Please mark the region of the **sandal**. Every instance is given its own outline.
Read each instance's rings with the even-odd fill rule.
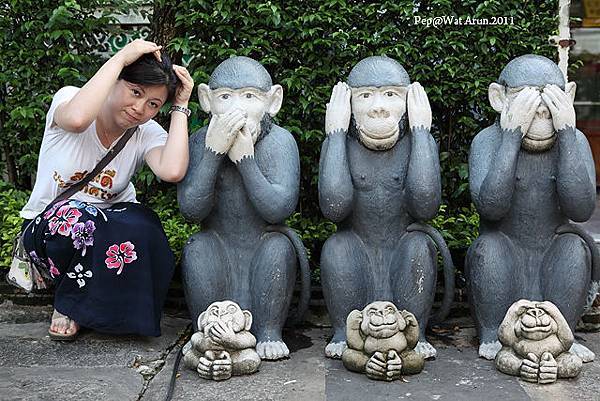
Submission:
[[[75,340],[79,333],[79,328],[75,322],[67,316],[66,316],[55,310],[52,317],[52,322],[58,319],[65,319],[68,326],[71,327],[71,324],[74,323],[76,328],[75,332],[69,334],[59,333],[51,330],[51,328],[47,329],[51,340],[58,341],[71,341]]]

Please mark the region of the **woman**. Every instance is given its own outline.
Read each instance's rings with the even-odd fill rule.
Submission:
[[[28,202],[19,215],[25,219],[24,245],[34,263],[52,276],[55,286],[55,307],[49,332],[52,339],[73,340],[81,326],[108,333],[160,336],[160,316],[174,267],[174,258],[159,220],[153,212],[137,203],[131,176],[145,162],[162,181],[176,182],[184,177],[188,163],[188,103],[193,87],[193,80],[185,68],[172,64],[159,45],[143,40],[135,40],[109,59],[82,88],[64,87],[55,94],[47,116],[34,189]],[[116,157],[93,179],[71,198],[51,204],[55,198],[93,169],[128,128],[137,127],[136,131]],[[169,133],[152,119],[167,101],[173,102]]]

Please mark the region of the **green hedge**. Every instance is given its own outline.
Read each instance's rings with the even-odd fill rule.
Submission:
[[[378,1],[306,0],[301,2],[217,0],[213,1],[185,0],[174,2],[155,0],[155,5],[173,7],[174,25],[161,31],[176,34],[168,44],[168,51],[187,60],[196,83],[207,82],[210,73],[222,60],[233,55],[247,55],[262,62],[285,91],[284,105],[276,120],[296,136],[301,156],[301,196],[297,212],[289,220],[290,225],[299,231],[308,248],[316,268],[321,244],[336,228],[322,218],[318,207],[317,184],[318,162],[323,133],[325,107],[334,83],[345,78],[355,62],[367,56],[385,54],[402,62],[414,81],[420,81],[427,91],[433,110],[433,133],[440,146],[443,181],[444,206],[432,224],[441,230],[452,248],[466,248],[475,236],[478,218],[469,200],[467,157],[471,138],[496,117],[487,102],[487,85],[496,79],[501,69],[511,59],[524,53],[538,53],[555,59],[555,49],[548,44],[548,37],[556,31],[558,1],[474,1]],[[0,142],[4,156],[0,163],[12,182],[28,190],[29,178],[35,169],[43,128],[43,118],[52,94],[65,83],[79,85],[94,72],[103,59],[94,52],[99,44],[94,35],[107,32],[108,16],[92,16],[95,9],[119,8],[130,2],[93,0],[41,1],[9,0],[7,8],[0,7],[0,43],[3,53],[0,63]],[[174,187],[159,184],[146,168],[135,180],[141,200],[150,203],[161,216],[176,253],[194,227],[184,222],[178,214]],[[449,25],[434,27],[414,23],[414,16],[433,17],[447,15],[476,18],[512,17],[514,25]],[[208,122],[194,101],[193,130]],[[9,160],[17,171],[9,171]]]

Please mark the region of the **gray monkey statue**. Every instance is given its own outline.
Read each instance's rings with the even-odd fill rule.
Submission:
[[[574,336],[562,314],[555,305],[550,302],[534,302],[526,300],[519,300],[511,306],[499,328],[498,336],[502,346],[495,359],[496,368],[504,373],[520,377],[526,381],[542,384],[554,383],[558,378],[572,378],[577,376],[582,368],[582,360],[576,355],[569,351],[574,341]]]
[[[319,174],[319,203],[324,216],[338,224],[338,231],[325,242],[321,256],[321,276],[324,295],[334,331],[332,339],[324,351],[327,357],[340,358],[346,346],[345,322],[350,312],[374,301],[385,300],[414,313],[420,324],[420,337],[415,350],[427,358],[436,356],[436,350],[426,341],[425,332],[434,299],[437,271],[436,244],[443,257],[446,290],[438,318],[442,319],[448,313],[454,292],[454,269],[447,246],[439,233],[421,222],[434,218],[441,203],[441,180],[437,146],[430,132],[432,113],[426,93],[418,82],[411,84],[408,74],[398,62],[388,57],[374,56],[362,60],[351,70],[346,83],[340,82],[334,87],[326,114],[326,137],[321,150]]]
[[[187,175],[178,187],[178,199],[181,211],[186,219],[202,224],[202,231],[191,236],[184,248],[182,258],[182,275],[185,294],[191,315],[195,318],[213,302],[225,298],[235,301],[244,309],[252,310],[255,316],[253,331],[257,339],[257,351],[261,358],[274,360],[288,356],[289,350],[282,338],[282,329],[287,317],[295,282],[298,258],[300,264],[302,287],[297,316],[302,316],[308,306],[310,291],[310,274],[305,250],[297,234],[282,223],[294,210],[298,200],[300,165],[296,142],[289,132],[273,123],[271,119],[280,109],[284,97],[281,85],[273,85],[271,77],[261,63],[246,57],[232,57],[215,68],[208,84],[201,84],[198,89],[200,104],[203,110],[211,115],[210,123],[194,134],[190,140],[190,161]]]
[[[594,210],[596,200],[595,173],[591,150],[585,136],[575,128],[576,117],[573,102],[576,86],[571,82],[567,83],[561,71],[553,61],[538,55],[523,55],[509,62],[502,71],[497,82],[489,85],[489,102],[500,115],[494,124],[480,132],[473,140],[469,157],[470,187],[472,199],[480,215],[480,235],[469,248],[466,263],[466,272],[471,303],[480,339],[479,356],[493,360],[501,346],[497,336],[499,326],[509,307],[518,299],[548,300],[557,306],[572,331],[584,308],[591,280],[599,280],[598,250],[589,235],[569,222],[583,222],[589,219]],[[571,350],[586,362],[594,359],[594,353],[576,342]]]

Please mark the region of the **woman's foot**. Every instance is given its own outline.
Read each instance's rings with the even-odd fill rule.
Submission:
[[[51,339],[54,340],[70,341],[75,339],[79,331],[79,325],[75,321],[55,310],[54,311],[50,327],[48,331]]]

